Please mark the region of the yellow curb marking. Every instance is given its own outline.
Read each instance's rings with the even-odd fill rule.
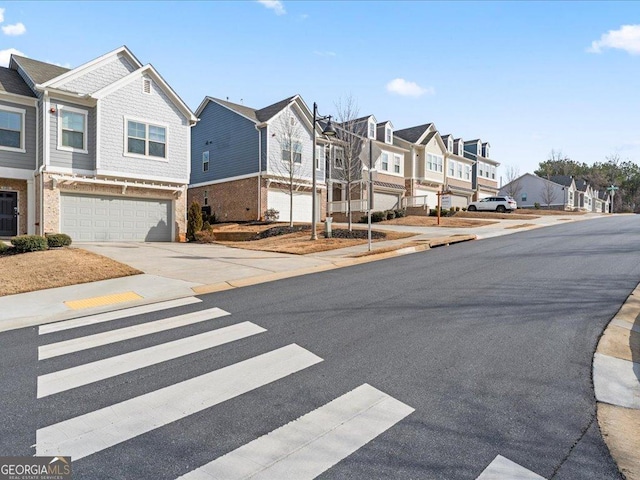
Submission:
[[[143,299],[143,297],[132,291],[128,292],[114,294],[78,300],[68,301],[63,302],[68,308],[76,310],[81,309],[101,306]]]

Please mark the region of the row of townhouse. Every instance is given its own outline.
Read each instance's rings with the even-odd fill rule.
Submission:
[[[313,136],[316,136],[317,221],[329,216],[342,221],[350,205],[355,218],[366,210],[369,198],[369,161],[374,172],[371,193],[374,211],[406,208],[415,213],[428,213],[428,209],[437,207],[437,192],[451,191],[451,206],[465,208],[470,201],[494,195],[498,192],[497,168],[499,163],[489,158],[489,144],[478,140],[464,141],[451,135],[441,135],[432,123],[396,131],[391,121],[378,122],[373,114],[340,124],[337,128],[348,128],[351,133],[372,144],[373,158],[368,158],[367,147],[363,147],[356,170],[348,172],[344,142],[322,136],[321,125],[313,125],[313,113],[298,94],[257,110],[219,98],[206,97],[195,113],[200,122],[192,128],[192,158],[189,202],[196,201],[221,220],[246,221],[262,219],[268,209],[278,210],[281,220],[310,221],[312,212]],[[283,173],[283,166],[293,153],[296,167],[293,182],[290,168]],[[290,196],[289,185],[294,182],[296,186],[293,203]]]
[[[207,96],[194,114],[151,64],[143,65],[125,45],[76,68],[70,69],[12,54],[8,67],[0,67],[0,238],[24,234],[68,233],[75,241],[181,241],[185,240],[187,203],[194,199],[222,220],[261,220],[269,208],[280,211],[280,218],[307,222],[311,220],[313,168],[317,182],[317,220],[345,214],[347,201],[355,212],[365,211],[369,196],[366,154],[346,189],[344,145],[324,137],[303,99],[297,94],[259,110]],[[423,211],[436,206],[438,191],[451,190],[453,206],[465,206],[469,201],[498,193],[496,162],[489,159],[489,145],[478,140],[467,141],[447,135],[441,136],[433,123],[396,131],[391,121],[378,122],[372,114],[348,125],[375,147],[373,197],[374,209],[414,208]],[[293,207],[287,188],[295,185]],[[295,170],[283,171],[288,157]],[[314,137],[316,164],[312,166]]]
[[[520,208],[532,208],[537,205],[557,210],[605,213],[610,211],[611,198],[609,192],[605,190],[599,190],[592,188],[586,180],[564,175],[549,176],[548,178],[539,177],[533,174],[527,173],[502,186],[499,193],[503,195],[510,195],[515,198]]]

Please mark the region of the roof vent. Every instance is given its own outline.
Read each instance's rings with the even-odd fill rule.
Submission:
[[[151,94],[151,79],[145,78],[143,80],[143,93],[147,94]]]

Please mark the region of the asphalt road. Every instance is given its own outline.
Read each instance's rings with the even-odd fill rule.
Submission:
[[[367,383],[414,410],[320,475],[324,479],[424,478],[429,479],[476,479],[498,454],[547,479],[621,479],[598,432],[590,366],[599,334],[640,280],[640,216],[624,216],[572,223],[447,247],[401,257],[199,297],[202,303],[41,335],[36,327],[0,334],[1,376],[0,455],[35,455],[36,433],[55,432],[63,422],[122,402],[177,385],[185,399],[197,394],[189,380],[295,343],[323,360],[252,390],[119,442],[74,461],[74,478],[170,479],[183,475],[290,422]],[[39,377],[84,364],[231,326],[250,321],[267,331],[37,399]],[[38,361],[39,346],[216,307],[231,315]]]

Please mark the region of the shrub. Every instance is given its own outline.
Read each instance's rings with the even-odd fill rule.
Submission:
[[[535,202],[534,205],[534,209],[540,209],[540,204],[539,202]]]
[[[23,253],[37,251],[43,251],[48,249],[48,245],[46,237],[35,235],[23,235],[21,236],[13,237],[11,240],[12,246],[13,244],[17,253]]]
[[[384,212],[386,216],[386,220],[391,220],[395,218],[395,211],[393,210],[388,210]]]
[[[265,221],[271,222],[273,221],[277,221],[279,217],[279,211],[273,208],[272,208],[265,210]]]
[[[44,234],[47,241],[48,247],[51,248],[62,247],[71,245],[72,241],[71,237],[69,235],[61,233],[56,234]]]
[[[456,212],[459,212],[460,211],[460,207],[458,206],[456,206],[455,209]]]
[[[384,221],[386,218],[386,213],[381,211],[376,211],[378,212],[372,212],[371,215],[371,221],[372,223]]]
[[[401,218],[406,217],[406,210],[404,209],[397,209],[396,211],[395,209],[395,214],[396,218]]]
[[[2,241],[0,241],[0,254],[4,253],[9,247],[7,244]]]
[[[210,229],[206,229],[208,230],[203,230],[196,232],[195,233],[195,241],[196,241],[200,243],[211,243],[215,241],[216,240],[214,232]]]
[[[193,201],[189,208],[187,215],[187,241],[196,241],[195,233],[201,231],[203,226],[202,213],[201,207],[197,201]]]
[[[467,209],[468,208],[464,207],[462,209],[463,212],[467,211]]]

